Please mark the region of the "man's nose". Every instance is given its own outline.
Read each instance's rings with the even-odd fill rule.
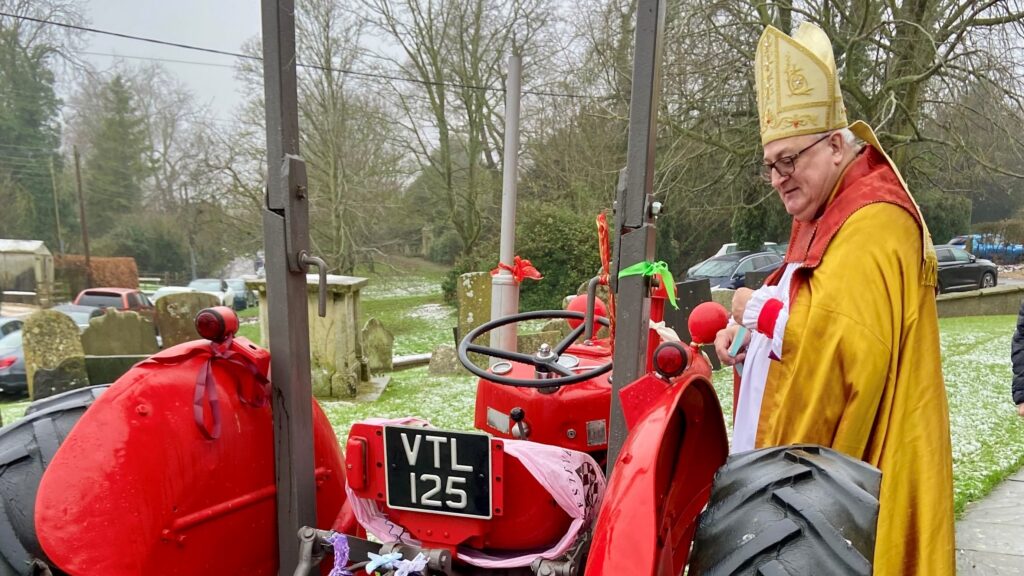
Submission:
[[[778,169],[772,166],[771,173],[771,183],[774,188],[779,189],[782,184],[791,176],[789,175],[782,176]]]

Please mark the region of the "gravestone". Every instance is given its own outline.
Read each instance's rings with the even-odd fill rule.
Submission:
[[[309,322],[309,336],[313,394],[319,398],[356,398],[365,390],[376,390],[376,385],[370,382],[369,370],[366,364],[361,331],[358,324],[361,290],[369,282],[366,278],[328,274],[326,278],[326,314],[323,318],[318,315],[319,284],[317,274],[307,275],[307,311]],[[247,285],[258,292],[260,312],[260,331],[263,344],[267,346],[271,342],[266,282],[262,280],[247,281]]]
[[[450,345],[439,345],[432,353],[428,369],[428,373],[432,375],[448,375],[461,373],[465,370],[458,358],[456,348]]]
[[[362,340],[370,371],[374,373],[387,372],[392,371],[392,361],[394,338],[393,334],[385,328],[377,318],[370,318],[365,324],[362,330]]]
[[[120,311],[108,307],[102,316],[92,319],[89,326],[81,335],[82,346],[86,355],[99,356],[132,355],[149,355],[158,352],[154,325],[134,311]]]
[[[84,352],[79,337],[79,330],[72,319],[64,314],[50,310],[42,310],[34,313],[27,318],[23,327],[23,342],[29,394],[31,399],[45,398],[61,392],[89,385],[85,364]]]
[[[195,328],[195,318],[201,310],[219,305],[218,299],[215,295],[199,292],[190,292],[167,295],[156,302],[157,311],[156,316],[157,328],[161,336],[164,349],[186,342],[199,339],[199,335]]]
[[[491,310],[491,275],[487,272],[472,272],[461,275],[457,281],[457,293],[458,323],[457,338],[460,342],[472,330],[490,320]],[[471,352],[470,357],[477,364],[481,366],[488,366],[488,361],[487,357]],[[487,346],[491,344],[486,334],[475,340],[475,344]]]

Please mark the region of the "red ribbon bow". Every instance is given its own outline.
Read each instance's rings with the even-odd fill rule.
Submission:
[[[500,261],[497,268],[491,270],[490,274],[493,276],[499,275],[500,270],[507,270],[511,273],[516,283],[520,283],[526,278],[537,280],[544,278],[539,271],[533,266],[529,260],[523,259],[518,255],[514,257],[514,264],[510,266]]]
[[[243,389],[242,379],[235,377],[238,398],[243,404],[258,408],[266,406],[269,402],[270,388],[269,381],[249,358],[230,349],[234,338],[230,337],[221,344],[210,342],[209,348],[196,347],[177,355],[152,357],[139,364],[153,363],[164,365],[176,365],[203,354],[209,354],[204,366],[198,371],[193,399],[193,412],[196,423],[204,437],[211,439],[219,438],[221,431],[221,418],[216,380],[212,368],[215,360],[222,360],[247,371],[257,383],[250,399]],[[205,415],[208,408],[212,429],[207,426]]]

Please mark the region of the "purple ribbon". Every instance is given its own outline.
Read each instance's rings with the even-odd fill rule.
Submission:
[[[196,423],[204,437],[211,440],[219,438],[221,431],[221,412],[216,380],[213,371],[213,362],[220,360],[246,370],[256,382],[256,390],[253,398],[246,397],[241,379],[235,378],[237,395],[240,401],[246,405],[259,408],[268,405],[270,390],[270,383],[251,359],[231,349],[233,338],[229,337],[222,343],[210,342],[208,348],[196,347],[178,355],[152,357],[138,364],[154,363],[167,366],[180,364],[190,359],[208,353],[206,362],[197,375],[193,399],[193,412]],[[212,429],[206,425],[205,414],[209,408]]]

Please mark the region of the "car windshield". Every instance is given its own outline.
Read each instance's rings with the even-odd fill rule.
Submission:
[[[701,278],[708,277],[730,276],[736,267],[738,260],[733,258],[724,259],[712,258],[702,264],[693,271],[692,276]]]
[[[84,306],[108,307],[123,308],[121,295],[109,293],[87,293],[82,295],[77,304]]]
[[[22,347],[22,331],[19,330],[11,333],[1,338],[0,339],[0,349],[16,349]]]
[[[197,279],[189,283],[189,287],[197,290],[206,291],[210,291],[221,292],[221,281],[214,279]]]

